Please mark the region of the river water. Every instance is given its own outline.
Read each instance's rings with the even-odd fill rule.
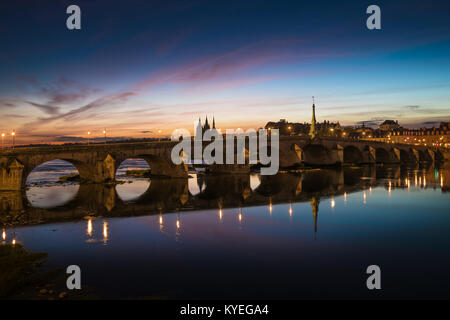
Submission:
[[[191,172],[189,179],[152,179],[126,176],[126,170],[148,168],[144,161],[130,160],[118,168],[117,179],[125,183],[114,186],[80,184],[76,182],[58,183],[58,177],[73,173],[75,169],[67,162],[57,161],[38,167],[28,178],[28,189],[23,193],[0,193],[2,222],[5,226],[3,243],[19,242],[32,252],[48,252],[46,268],[63,268],[75,264],[82,269],[82,284],[100,298],[142,298],[149,297],[202,299],[234,298],[275,299],[351,298],[450,298],[450,257],[448,248],[450,241],[450,219],[449,200],[450,170],[448,166],[423,165],[412,167],[346,167],[338,169],[319,169],[296,173],[283,173],[276,176],[244,175],[224,175],[212,176]],[[368,290],[366,285],[368,265],[378,265],[381,270],[381,290]]]

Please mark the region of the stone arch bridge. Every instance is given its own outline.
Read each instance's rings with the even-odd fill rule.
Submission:
[[[178,143],[171,141],[161,142],[142,142],[106,144],[37,147],[9,149],[0,152],[0,190],[19,190],[24,187],[29,173],[38,166],[46,162],[58,159],[67,161],[73,164],[78,171],[82,180],[100,183],[111,182],[115,179],[115,172],[122,161],[131,158],[142,158],[148,162],[153,176],[180,178],[187,178],[187,165],[174,165],[171,160],[171,149]],[[381,162],[388,163],[413,162],[443,160],[449,160],[449,152],[422,146],[383,143],[370,141],[357,141],[334,138],[321,138],[312,140],[306,137],[281,137],[279,141],[279,151],[280,167],[292,167],[303,163],[309,165],[333,165],[347,162],[356,164]],[[225,165],[216,164],[211,166],[213,172],[241,173],[249,171],[250,165]]]

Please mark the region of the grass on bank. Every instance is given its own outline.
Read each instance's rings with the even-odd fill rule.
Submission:
[[[30,253],[20,244],[2,244],[0,247],[0,298],[6,298],[16,293],[20,290],[34,285],[38,279],[36,279],[35,271],[37,266],[40,265],[42,259],[47,257],[47,253]]]

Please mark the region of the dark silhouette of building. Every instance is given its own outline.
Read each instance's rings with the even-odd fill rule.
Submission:
[[[217,130],[215,124],[215,119],[213,116],[213,120],[212,129],[211,127],[208,120],[208,118],[206,115],[205,122],[202,126],[201,118],[199,116],[199,119],[197,127],[197,131],[201,128],[202,135],[203,134],[208,130],[218,131]]]
[[[335,123],[325,120],[321,123],[316,121],[315,110],[315,105],[313,102],[312,111],[312,123],[291,123],[282,118],[277,122],[270,121],[265,125],[265,129],[278,129],[281,135],[308,135],[312,138],[319,136],[340,136],[342,129],[339,122]]]

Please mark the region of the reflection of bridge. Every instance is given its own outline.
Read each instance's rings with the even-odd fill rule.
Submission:
[[[174,165],[170,157],[171,151],[176,142],[144,142],[82,146],[63,146],[28,148],[19,148],[15,150],[1,151],[0,156],[0,190],[19,190],[24,186],[28,174],[36,167],[46,162],[57,159],[65,160],[73,164],[78,171],[82,180],[97,182],[106,182],[114,180],[116,169],[121,162],[129,158],[143,158],[149,163],[152,175],[172,177],[187,177],[187,167],[183,165]],[[419,146],[392,144],[369,141],[357,141],[334,138],[319,138],[312,140],[306,137],[293,136],[291,137],[281,137],[279,145],[280,167],[289,167],[305,163],[311,165],[332,165],[346,162],[353,163],[373,163],[377,162],[390,163],[432,161],[439,159],[450,159],[449,153],[440,151],[438,149]],[[217,171],[236,172],[249,172],[249,165],[215,165],[211,168]]]
[[[368,187],[383,184],[388,186],[386,180],[379,179],[390,179],[389,188],[399,187],[420,182],[421,186],[431,186],[435,176],[434,166],[430,166],[426,173],[420,174],[408,167],[391,166],[376,167],[372,165],[358,168],[348,168],[313,170],[304,172],[300,174],[280,174],[273,176],[261,176],[261,184],[253,190],[250,188],[250,175],[212,175],[205,178],[206,187],[200,194],[192,195],[189,191],[187,179],[160,179],[152,180],[148,190],[137,199],[129,202],[124,202],[118,197],[114,186],[99,184],[81,184],[78,193],[74,199],[64,205],[51,209],[33,208],[22,191],[6,191],[0,192],[0,222],[11,224],[24,224],[79,219],[85,216],[129,216],[159,214],[171,212],[205,209],[231,208],[267,205],[283,203],[309,201],[313,198],[328,197],[358,191]],[[444,172],[442,170],[440,184],[443,189],[447,180],[443,180]],[[448,168],[444,175],[448,177]],[[372,179],[360,179],[365,176]]]

